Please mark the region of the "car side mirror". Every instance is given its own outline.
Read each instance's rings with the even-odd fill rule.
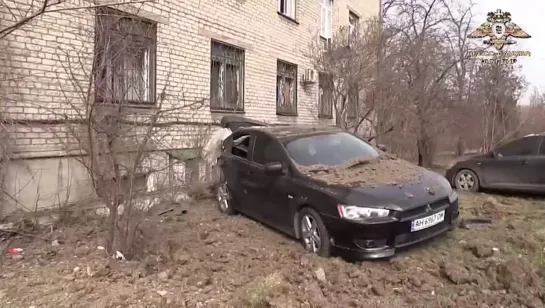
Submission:
[[[387,149],[386,145],[382,144],[377,144],[377,148],[382,151],[385,152],[387,151]]]
[[[284,168],[281,162],[271,162],[265,164],[264,169],[265,173],[271,175],[279,175],[283,174]]]

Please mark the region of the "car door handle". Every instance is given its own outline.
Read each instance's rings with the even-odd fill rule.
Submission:
[[[527,160],[523,160],[522,163],[523,165],[527,165],[528,163],[528,161]]]

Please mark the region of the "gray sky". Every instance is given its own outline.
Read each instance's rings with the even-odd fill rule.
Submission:
[[[526,93],[520,103],[527,104],[529,95],[534,87],[538,87],[540,90],[545,91],[545,30],[542,25],[545,24],[545,0],[474,0],[475,5],[474,18],[476,26],[485,21],[487,12],[499,10],[511,12],[512,21],[519,26],[532,37],[528,39],[517,39],[517,44],[509,48],[512,50],[527,50],[532,53],[531,57],[519,57],[519,62],[522,66],[522,72],[530,84]]]

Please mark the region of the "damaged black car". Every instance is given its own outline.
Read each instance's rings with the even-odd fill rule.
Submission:
[[[336,128],[325,126],[253,126],[239,128],[223,141],[218,163],[221,173],[217,193],[218,208],[224,213],[231,215],[239,212],[287,234],[301,241],[305,249],[321,256],[330,256],[333,252],[347,253],[360,259],[392,257],[397,249],[420,242],[446,232],[454,227],[459,214],[458,197],[447,180],[442,176],[381,151],[356,136]]]

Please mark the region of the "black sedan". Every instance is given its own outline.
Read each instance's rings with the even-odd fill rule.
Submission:
[[[460,190],[476,192],[482,189],[492,189],[496,190],[541,193],[545,193],[545,134],[529,135],[512,141],[500,146],[486,154],[478,155],[462,161],[458,162],[446,171],[446,178],[450,181],[452,186]]]
[[[409,183],[374,183],[370,185],[348,185],[332,184],[316,179],[301,171],[313,166],[338,169],[353,161],[369,159],[380,159],[386,155],[358,137],[335,128],[311,126],[288,126],[266,127],[247,127],[237,130],[223,142],[221,155],[218,160],[221,172],[221,179],[217,191],[218,208],[229,215],[240,212],[300,240],[308,251],[323,256],[329,256],[334,249],[361,258],[381,258],[393,256],[397,248],[407,246],[441,234],[453,228],[459,215],[458,197],[443,176],[410,164],[412,171],[417,170],[422,175],[419,179]],[[365,183],[365,174],[359,178]]]

